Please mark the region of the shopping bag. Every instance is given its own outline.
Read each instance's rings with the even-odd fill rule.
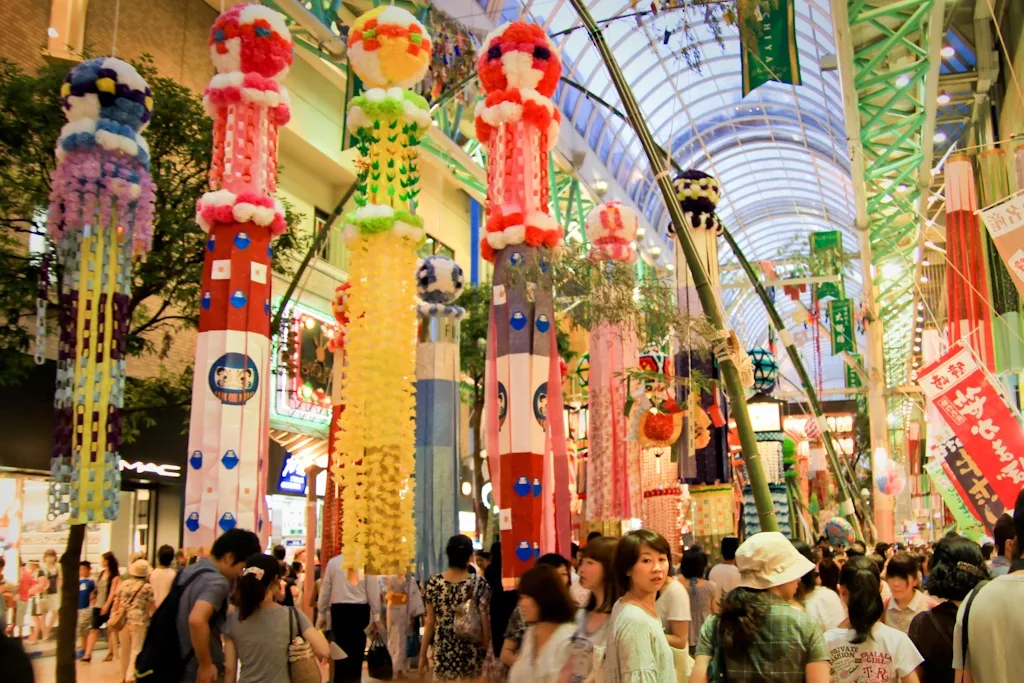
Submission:
[[[391,680],[393,676],[393,669],[391,656],[384,641],[380,637],[377,633],[374,633],[369,650],[367,654],[367,668],[369,677],[378,680]]]

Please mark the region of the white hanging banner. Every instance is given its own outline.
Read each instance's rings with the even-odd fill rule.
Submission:
[[[996,247],[1008,270],[1020,295],[1024,298],[1024,228],[1024,194],[1018,194],[1009,200],[980,212]]]

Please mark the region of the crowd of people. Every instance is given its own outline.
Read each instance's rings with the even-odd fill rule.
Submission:
[[[158,550],[155,570],[143,557],[132,557],[124,573],[112,553],[104,553],[100,567],[80,562],[78,601],[78,658],[90,662],[100,631],[106,629],[110,645],[107,660],[118,657],[123,682],[319,683],[322,677],[340,683],[362,681],[367,650],[389,659],[384,672],[371,660],[370,676],[403,678],[415,667],[421,680],[529,683],[791,683],[1011,683],[1018,668],[1014,643],[1024,643],[1024,620],[1016,606],[1024,581],[1024,491],[1012,516],[1004,515],[995,526],[991,549],[951,532],[932,545],[909,548],[878,543],[871,553],[861,541],[839,549],[821,540],[812,547],[772,531],[721,542],[721,561],[709,569],[708,554],[698,545],[684,549],[679,567],[671,566],[672,549],[661,535],[645,528],[614,538],[593,534],[569,557],[545,554],[509,588],[502,578],[501,545],[476,553],[468,536],[454,535],[446,546],[448,569],[430,577],[353,575],[336,556],[321,570],[314,557],[312,593],[306,594],[304,550],[287,564],[283,546],[264,555],[257,535],[236,528],[220,536],[206,556],[188,558],[166,545]],[[45,638],[52,630],[61,577],[55,553],[46,553],[42,564],[23,573],[29,586],[0,586],[0,593],[14,596],[13,610],[33,610],[26,640]],[[27,622],[17,617],[7,632]]]

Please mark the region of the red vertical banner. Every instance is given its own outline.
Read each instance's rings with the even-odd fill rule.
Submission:
[[[984,486],[984,479],[1006,507],[1013,507],[1024,480],[1024,452],[1020,449],[1024,441],[1024,430],[996,387],[962,342],[958,342],[945,354],[918,374],[919,382],[927,399],[932,402],[975,465],[967,475],[965,482],[975,486]]]

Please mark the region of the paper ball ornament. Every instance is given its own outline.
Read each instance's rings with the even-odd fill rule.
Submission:
[[[561,61],[555,45],[540,26],[520,21],[515,21],[497,28],[485,38],[478,66],[478,75],[485,92],[492,93],[513,89],[535,90],[545,97],[553,96],[561,74]],[[523,102],[524,113],[529,106],[540,106],[531,102]]]
[[[585,221],[587,236],[591,244],[591,257],[596,260],[613,260],[634,263],[637,259],[637,251],[634,243],[639,225],[639,218],[635,210],[621,202],[613,201],[601,205],[595,206],[587,216]]]
[[[754,378],[753,388],[758,392],[769,393],[775,388],[777,382],[779,369],[775,355],[767,349],[761,348],[757,348],[746,351],[753,364]]]
[[[114,57],[106,57],[88,60],[79,64],[66,75],[61,87],[61,103],[68,121],[106,119],[126,126],[136,133],[144,129],[152,117],[153,105],[152,92],[146,82],[130,64]],[[120,131],[112,131],[116,134],[123,135]]]
[[[717,233],[721,233],[722,227],[715,213],[720,196],[720,188],[717,180],[704,172],[695,169],[684,171],[679,174],[673,182],[677,198],[692,229],[702,229],[713,230]]]
[[[451,304],[460,296],[464,289],[465,281],[462,268],[450,258],[442,255],[434,255],[422,260],[416,272],[417,292],[423,302],[433,304]]]
[[[899,495],[905,489],[906,483],[906,477],[902,467],[890,462],[875,476],[875,482],[878,488],[883,494],[893,496]]]
[[[648,411],[641,416],[638,428],[638,438],[643,448],[660,448],[672,446],[678,439],[682,432],[683,412],[672,413],[652,412]]]
[[[260,77],[278,82],[282,81],[287,74],[293,60],[293,45],[290,32],[281,14],[267,7],[257,4],[236,5],[222,13],[213,24],[209,40],[211,59],[219,75],[240,72],[245,73],[244,82],[241,78],[234,86],[240,88],[253,88],[257,90],[267,90],[267,86],[259,81]],[[210,86],[219,87],[224,86],[214,81]]]
[[[847,520],[841,517],[833,517],[824,525],[824,533],[828,542],[832,545],[838,547],[847,547],[853,543],[856,539],[853,527]]]
[[[351,66],[359,77],[369,88],[410,88],[423,79],[430,65],[432,49],[430,37],[422,24],[407,10],[391,5],[382,5],[360,15],[352,25],[349,33],[347,54]]]

